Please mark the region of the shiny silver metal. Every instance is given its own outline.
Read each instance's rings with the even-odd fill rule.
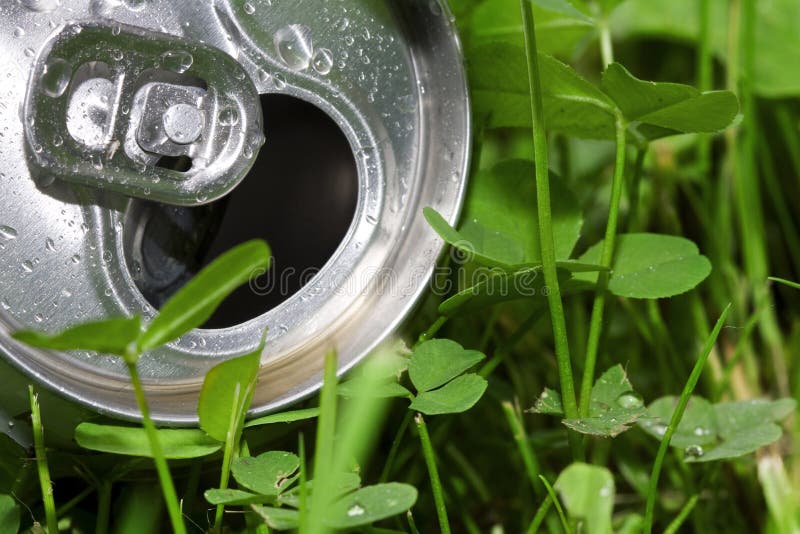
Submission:
[[[140,198],[179,205],[198,205],[216,200],[230,192],[245,177],[264,138],[258,92],[240,63],[219,49],[176,36],[105,20],[64,23],[42,46],[34,60],[23,110],[28,156],[33,174],[105,189]],[[187,157],[188,169],[180,171],[158,165],[163,157]]]
[[[117,417],[135,419],[138,413],[123,363],[116,357],[86,353],[62,353],[31,349],[11,340],[8,333],[21,327],[55,331],[82,321],[109,316],[156,313],[134,282],[134,245],[140,221],[135,215],[141,204],[129,196],[146,196],[176,203],[200,203],[211,199],[184,194],[189,178],[161,176],[145,193],[144,179],[152,179],[152,162],[136,152],[174,156],[201,151],[190,146],[208,139],[208,128],[233,120],[205,102],[198,88],[210,92],[221,84],[236,88],[251,83],[257,93],[283,93],[310,102],[332,117],[347,137],[358,166],[359,194],[354,220],[337,251],[309,284],[282,304],[260,316],[230,328],[196,331],[143,357],[140,366],[155,419],[169,424],[195,424],[197,397],[205,372],[221,360],[253,350],[266,326],[270,333],[251,413],[255,415],[277,409],[314,392],[320,385],[323,353],[334,346],[339,352],[340,373],[346,371],[398,327],[425,289],[443,243],[421,217],[422,207],[432,206],[451,222],[457,220],[464,192],[470,145],[469,102],[460,48],[452,19],[441,0],[7,0],[0,2],[0,156],[0,351],[14,366],[70,399]],[[75,78],[85,54],[101,54],[112,67],[118,54],[104,49],[84,51],[80,62],[51,54],[61,34],[77,30],[100,32],[105,42],[120,34],[174,40],[167,51],[192,50],[193,60],[181,76],[201,67],[194,52],[213,57],[219,50],[232,78],[240,67],[247,77],[234,84],[209,68],[203,84],[185,84],[185,77],[154,76],[146,91],[120,89],[119,79],[93,64]],[[37,98],[55,100],[41,91],[61,92],[59,85],[40,85],[49,68],[70,81],[61,94],[126,96],[140,115],[125,117],[121,105],[114,115],[122,122],[137,121],[156,130],[95,120],[72,128],[51,114],[46,127],[37,128]],[[68,135],[73,143],[101,155],[101,170],[91,156],[59,170],[44,159],[60,155]],[[118,184],[124,165],[138,157],[146,169],[129,189]],[[250,123],[243,130],[245,139],[230,157],[250,159],[258,147]],[[95,105],[78,99],[72,113],[77,121]],[[243,91],[239,118],[257,116]],[[121,155],[119,171],[107,152],[112,145]],[[36,142],[48,143],[47,154],[38,157]],[[70,86],[75,81],[93,80],[83,89]],[[68,115],[69,102],[58,111]]]

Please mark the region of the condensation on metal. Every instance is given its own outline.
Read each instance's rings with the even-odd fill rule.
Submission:
[[[156,419],[174,424],[195,423],[196,400],[205,372],[221,360],[253,350],[266,326],[270,329],[252,414],[268,412],[308,395],[319,387],[323,352],[336,346],[340,357],[340,372],[347,370],[398,326],[424,289],[442,244],[420,215],[423,206],[432,206],[452,222],[459,214],[468,163],[470,123],[465,77],[453,22],[442,2],[427,0],[239,0],[199,2],[195,0],[50,0],[0,3],[0,126],[0,352],[38,381],[79,402],[120,417],[135,418],[137,412],[123,363],[112,356],[32,350],[12,341],[7,333],[18,328],[59,329],[94,318],[137,313],[149,319],[155,312],[135,286],[123,247],[123,224],[134,201],[99,184],[74,185],[36,165],[32,174],[25,157],[45,148],[34,143],[26,149],[25,135],[36,125],[24,124],[26,89],[35,69],[46,78],[37,91],[80,97],[81,87],[72,87],[78,66],[42,51],[63,28],[108,24],[112,35],[132,28],[168,35],[223,51],[243,68],[259,93],[283,93],[311,102],[329,114],[347,135],[358,165],[359,195],[354,222],[337,251],[316,277],[296,295],[261,316],[231,328],[194,331],[166,347],[145,355],[140,365]],[[189,104],[202,111],[202,101],[172,93],[170,104],[154,115],[164,135],[153,138],[152,149],[177,152],[201,139],[208,120],[233,122],[234,116],[197,114],[177,104]],[[72,112],[97,118],[79,128],[50,128],[46,142],[52,149],[77,140],[89,147],[113,144],[116,139],[97,102],[78,100]],[[112,77],[82,75],[81,80],[93,80],[92,94],[119,94]],[[108,178],[116,170],[91,157],[88,164],[104,167],[95,176]],[[181,57],[166,57],[189,74],[194,66]]]

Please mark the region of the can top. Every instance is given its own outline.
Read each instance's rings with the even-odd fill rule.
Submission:
[[[156,312],[135,282],[136,260],[129,250],[144,222],[136,218],[144,199],[175,204],[202,204],[226,194],[244,178],[262,143],[269,143],[269,124],[262,124],[259,94],[287,94],[321,108],[343,130],[356,160],[359,192],[354,219],[342,243],[320,272],[294,296],[260,316],[226,329],[199,329],[143,357],[140,367],[156,419],[175,424],[194,424],[197,397],[206,371],[222,360],[253,350],[265,328],[270,328],[252,413],[265,413],[309,394],[320,386],[323,353],[334,346],[340,353],[340,372],[347,370],[396,328],[424,290],[443,244],[421,217],[422,207],[431,206],[454,223],[462,202],[469,156],[470,120],[465,75],[452,19],[442,1],[276,0],[75,0],[19,1],[0,6],[5,25],[0,29],[0,72],[7,72],[0,94],[0,121],[6,126],[0,139],[0,314],[0,352],[30,375],[77,401],[120,417],[136,418],[137,412],[123,363],[110,356],[78,352],[61,353],[31,349],[11,340],[8,333],[21,327],[56,331],[84,321],[111,316],[142,314],[147,321]],[[158,163],[190,158],[189,172]]]

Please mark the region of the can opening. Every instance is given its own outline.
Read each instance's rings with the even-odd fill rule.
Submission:
[[[358,170],[349,142],[334,120],[319,108],[305,101],[287,95],[261,95],[266,141],[249,173],[231,194],[209,205],[187,208],[135,200],[125,215],[125,239],[126,260],[139,290],[153,306],[159,307],[199,270],[224,251],[248,239],[264,238],[272,247],[273,263],[269,272],[257,280],[257,289],[242,287],[232,294],[203,327],[222,328],[242,323],[280,304],[308,283],[333,254],[347,233],[354,217],[358,195]]]

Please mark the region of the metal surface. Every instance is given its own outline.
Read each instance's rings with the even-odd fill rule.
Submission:
[[[41,65],[48,44],[68,24],[89,22],[172,35],[222,51],[243,68],[259,93],[281,93],[311,102],[331,116],[346,135],[358,165],[359,194],[354,219],[341,245],[319,273],[296,294],[272,310],[234,327],[195,331],[143,357],[140,366],[155,418],[174,424],[194,424],[197,397],[205,372],[223,359],[253,350],[265,326],[270,328],[252,414],[268,412],[310,394],[319,387],[323,353],[333,346],[339,351],[341,373],[347,370],[398,326],[424,290],[442,244],[421,216],[422,207],[430,205],[452,222],[457,218],[464,190],[469,150],[469,107],[460,51],[452,20],[439,0],[232,0],[228,1],[168,0],[6,0],[0,3],[0,71],[6,78],[0,88],[0,344],[0,350],[15,366],[70,398],[117,417],[136,418],[137,411],[123,363],[116,357],[86,353],[59,353],[29,349],[8,338],[8,331],[25,327],[55,331],[84,320],[138,313],[149,319],[155,312],[133,280],[137,266],[130,249],[143,222],[136,215],[138,202],[118,192],[73,184],[41,172],[31,175],[24,152],[31,125],[23,123],[26,88]],[[176,98],[148,119],[165,135],[136,139],[137,145],[178,153],[210,119],[219,121],[219,115],[203,114],[202,120],[177,104],[197,105],[189,91],[175,97],[174,87],[161,87]],[[82,130],[76,137],[101,144],[109,134],[102,127]],[[103,165],[96,178],[113,182],[117,170]],[[100,80],[91,91],[111,94],[109,84]],[[286,176],[264,176],[265,180],[283,180]]]

